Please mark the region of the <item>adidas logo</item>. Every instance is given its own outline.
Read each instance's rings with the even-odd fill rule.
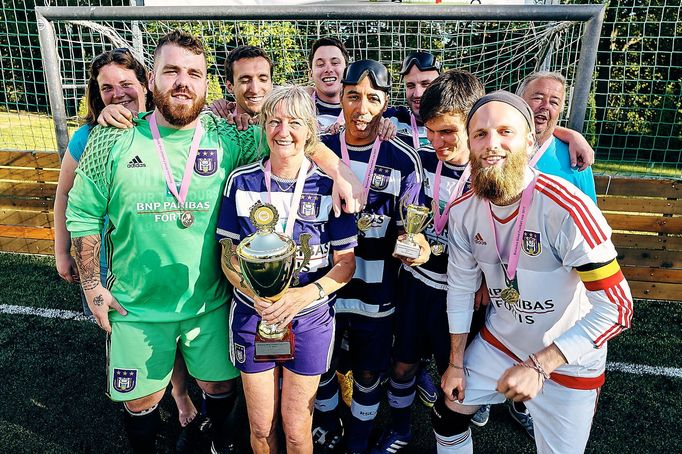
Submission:
[[[136,155],[127,165],[128,168],[137,168],[146,167],[146,164],[142,162],[142,161],[139,156]]]
[[[487,242],[485,241],[480,233],[476,233],[476,234],[474,237],[474,243],[481,245],[487,245]]]

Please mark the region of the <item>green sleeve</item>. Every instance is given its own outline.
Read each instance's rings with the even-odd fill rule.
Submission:
[[[85,150],[77,168],[74,184],[70,192],[66,213],[66,226],[73,237],[101,234],[109,200],[109,192],[113,167],[111,163],[111,150],[118,139],[129,131],[115,128],[103,128],[98,126],[92,130]]]
[[[269,154],[269,149],[259,126],[253,125],[244,131],[239,131],[236,126],[217,116],[210,112],[202,112],[201,117],[202,125],[207,132],[213,131],[217,132],[219,139],[224,151],[224,157],[227,161],[229,173],[236,168],[256,161]]]

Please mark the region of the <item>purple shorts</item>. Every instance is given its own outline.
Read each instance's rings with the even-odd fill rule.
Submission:
[[[310,376],[319,375],[329,370],[335,329],[334,310],[332,306],[325,304],[308,313],[295,317],[292,322],[292,327],[295,337],[295,351],[293,359],[279,362],[254,362],[254,342],[257,325],[261,318],[253,308],[233,298],[230,317],[230,352],[231,360],[237,369],[245,373],[256,373],[266,371],[280,365],[297,374]]]

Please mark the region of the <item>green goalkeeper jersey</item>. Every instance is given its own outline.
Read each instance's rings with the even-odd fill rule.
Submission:
[[[219,205],[227,176],[237,167],[261,159],[260,129],[253,126],[242,132],[211,114],[203,112],[200,117],[204,131],[193,168],[189,189],[184,203],[180,204],[168,189],[148,122],[141,118],[133,129],[95,128],[92,132],[85,152],[79,164],[67,208],[67,227],[73,237],[101,234],[104,216],[109,215],[109,224],[104,238],[109,268],[107,288],[129,313],[124,317],[114,311],[109,312],[112,320],[159,322],[181,321],[212,310],[230,301],[231,288],[220,267],[220,248],[215,236]],[[178,190],[184,173],[194,130],[177,130],[158,126]],[[195,223],[186,229],[180,222],[180,214],[187,211],[193,214]]]

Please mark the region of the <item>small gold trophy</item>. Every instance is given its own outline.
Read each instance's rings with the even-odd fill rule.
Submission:
[[[404,239],[399,239],[396,243],[394,254],[400,256],[411,259],[416,259],[420,253],[420,247],[414,240],[414,236],[422,231],[428,225],[432,218],[430,209],[426,207],[407,203],[401,200],[401,207],[400,211],[401,219],[403,223],[403,227],[407,235]]]
[[[308,265],[312,252],[309,246],[310,234],[300,234],[300,249],[304,256],[301,265],[296,268],[295,263],[297,249],[296,244],[292,239],[282,234],[274,232],[279,216],[276,208],[270,204],[264,204],[259,201],[250,208],[250,219],[257,231],[243,239],[233,252],[233,244],[231,239],[225,238],[219,241],[224,247],[223,261],[227,267],[241,276],[241,284],[245,284],[259,297],[273,302],[277,301],[289,287],[293,279],[293,285],[297,285],[299,272]],[[294,336],[290,322],[288,326],[269,325],[261,320],[258,325],[255,341],[255,361],[280,361],[292,359],[294,355]],[[233,255],[237,256],[241,272],[234,268],[231,261]]]

